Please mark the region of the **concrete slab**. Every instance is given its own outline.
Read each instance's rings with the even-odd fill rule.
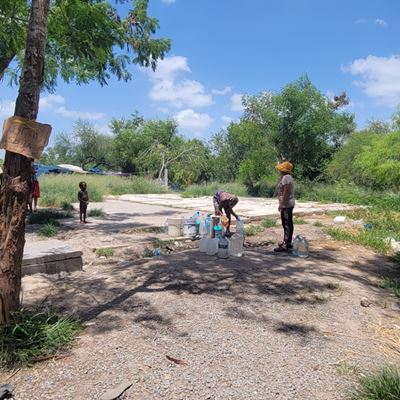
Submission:
[[[27,243],[25,244],[22,266],[22,274],[27,275],[39,273],[52,274],[63,272],[70,272],[80,270],[82,270],[82,252],[74,249],[69,245],[59,240],[51,239],[50,240]]]
[[[162,206],[166,208],[172,208],[184,210],[198,210],[204,212],[213,212],[212,198],[210,196],[193,198],[183,198],[178,194],[158,194],[136,195],[127,194],[125,195],[109,197],[110,199],[124,201],[139,204],[145,204],[148,206]],[[279,216],[277,199],[267,198],[240,197],[239,204],[235,207],[235,211],[241,216],[249,218],[261,218],[267,216]],[[294,214],[299,215],[316,214],[331,211],[348,210],[353,208],[353,206],[338,203],[326,204],[315,202],[297,202],[295,207]]]

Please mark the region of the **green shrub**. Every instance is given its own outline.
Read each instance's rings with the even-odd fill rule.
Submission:
[[[126,177],[95,175],[86,175],[84,176],[75,174],[67,175],[57,175],[47,174],[40,177],[41,193],[41,205],[46,206],[55,206],[60,207],[66,203],[74,203],[78,202],[77,195],[79,188],[79,182],[84,181],[87,183],[90,202],[100,202],[108,195],[136,194],[159,193],[165,193],[165,189],[158,182],[141,177]]]
[[[261,222],[261,226],[266,229],[276,226],[276,219],[274,218],[264,218]]]
[[[96,252],[97,256],[102,257],[112,257],[114,254],[114,249],[112,248],[99,248],[95,250],[97,251]]]
[[[262,226],[258,225],[250,225],[246,227],[245,228],[245,235],[251,237],[249,236],[254,236],[261,232],[263,232],[264,228]]]
[[[386,367],[377,372],[369,374],[360,378],[358,387],[351,392],[351,400],[396,400],[400,399],[400,371],[396,368]]]
[[[37,232],[39,236],[47,237],[51,237],[55,236],[59,233],[59,229],[58,227],[54,225],[54,220],[53,223],[49,223],[42,226]]]
[[[23,311],[14,314],[12,322],[8,325],[0,326],[0,359],[1,367],[12,368],[19,366],[26,366],[41,359],[52,355],[68,347],[72,342],[82,327],[79,323],[69,318],[60,316],[49,311],[43,312]]]
[[[302,225],[307,224],[307,221],[303,218],[299,217],[295,217],[294,220],[294,224],[298,225]]]
[[[316,221],[313,225],[313,226],[318,227],[323,227],[324,225],[322,222],[318,221]]]
[[[154,256],[154,254],[153,250],[147,247],[146,247],[143,252],[142,256],[145,258],[149,258]]]
[[[93,208],[88,211],[88,217],[104,217],[106,214],[102,208]]]
[[[226,191],[230,193],[234,194],[239,197],[248,196],[248,193],[244,185],[238,182],[221,183],[217,182],[212,182],[212,183],[193,185],[188,186],[184,192],[182,193],[182,197],[188,198],[193,197],[209,196],[212,197],[217,191],[222,190]]]

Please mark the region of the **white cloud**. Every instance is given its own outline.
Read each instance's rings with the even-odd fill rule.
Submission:
[[[64,107],[60,107],[55,110],[56,113],[68,118],[72,118],[90,120],[99,120],[107,118],[105,117],[107,116],[103,113],[99,112],[86,112],[69,110]]]
[[[230,99],[231,101],[231,110],[239,112],[244,110],[244,108],[242,104],[242,94],[240,94],[236,93],[232,95]]]
[[[65,100],[63,96],[50,94],[51,95],[45,96],[40,98],[39,105],[39,110],[50,110],[54,107],[61,104],[64,104]]]
[[[176,0],[161,0],[163,3],[168,4],[172,4],[176,2]]]
[[[169,103],[177,107],[189,106],[192,107],[201,107],[213,104],[212,95],[205,92],[204,86],[199,81],[183,79],[179,81],[177,76],[181,73],[187,73],[191,72],[189,67],[187,58],[180,56],[174,56],[166,58],[158,63],[156,71],[148,71],[149,76],[153,84],[149,94],[150,98],[156,101]]]
[[[222,122],[223,120],[224,126],[228,126],[233,120],[234,119],[228,116],[224,115],[221,118]]]
[[[177,112],[174,117],[178,124],[180,128],[185,128],[195,130],[201,130],[207,128],[212,124],[213,120],[208,114],[202,113],[197,113],[192,109],[188,109]]]
[[[222,90],[214,89],[212,91],[212,93],[216,95],[220,95],[222,96],[228,94],[232,91],[232,88],[229,86],[224,87]]]
[[[109,125],[107,124],[101,125],[95,124],[94,126],[97,131],[105,135],[107,135],[111,136],[112,134],[112,132]]]
[[[355,76],[359,75],[362,79],[353,83],[360,87],[369,97],[374,98],[381,104],[391,107],[396,107],[400,102],[400,55],[395,55],[388,57],[377,57],[371,55],[363,59],[357,59],[348,66],[342,68],[343,72],[348,72]]]
[[[388,25],[386,21],[382,19],[378,18],[377,19],[376,18],[374,22],[377,26],[378,25],[382,27],[387,27]]]
[[[8,118],[14,115],[15,105],[15,101],[11,100],[7,100],[1,101],[0,99],[0,117],[3,118]]]

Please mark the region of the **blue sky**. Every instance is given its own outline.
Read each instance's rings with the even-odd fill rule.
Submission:
[[[82,86],[59,84],[55,94],[43,93],[38,121],[53,124],[52,140],[59,131],[70,131],[77,118],[89,119],[103,132],[109,132],[108,123],[112,117],[128,117],[135,110],[149,118],[175,118],[180,126],[180,132],[186,136],[207,138],[241,116],[240,95],[266,91],[276,91],[306,72],[317,87],[328,96],[346,91],[351,99],[349,111],[355,113],[357,124],[361,129],[369,118],[388,119],[400,101],[400,0],[206,0],[150,0],[150,14],[159,18],[161,26],[159,35],[171,38],[173,42],[172,50],[154,73],[132,66],[133,80],[127,83],[111,80],[108,86],[102,88],[96,83]],[[0,82],[0,117],[3,119],[12,114],[17,91]]]

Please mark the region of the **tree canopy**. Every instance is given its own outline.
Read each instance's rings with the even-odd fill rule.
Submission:
[[[112,75],[122,80],[128,80],[132,77],[128,67],[131,62],[146,67],[155,68],[157,59],[163,58],[166,52],[170,49],[171,43],[169,39],[153,37],[159,27],[158,20],[147,15],[148,0],[132,0],[132,7],[126,16],[121,16],[112,2],[103,0],[54,0],[51,4],[49,16],[48,39],[46,49],[46,57],[44,87],[53,91],[59,77],[67,82],[74,81],[79,84],[96,80],[102,85],[106,84]],[[13,82],[17,82],[23,59],[30,6],[28,0],[1,0],[0,5],[0,79],[7,74]]]
[[[264,92],[255,96],[246,96],[243,100],[245,108],[244,119],[256,123],[264,134],[269,146],[273,148],[277,157],[288,159],[294,163],[296,176],[308,179],[315,179],[323,170],[325,166],[339,146],[343,143],[350,133],[355,129],[354,116],[344,111],[340,112],[339,109],[343,102],[338,103],[330,100],[319,91],[305,75],[297,80],[287,85],[278,93]]]

